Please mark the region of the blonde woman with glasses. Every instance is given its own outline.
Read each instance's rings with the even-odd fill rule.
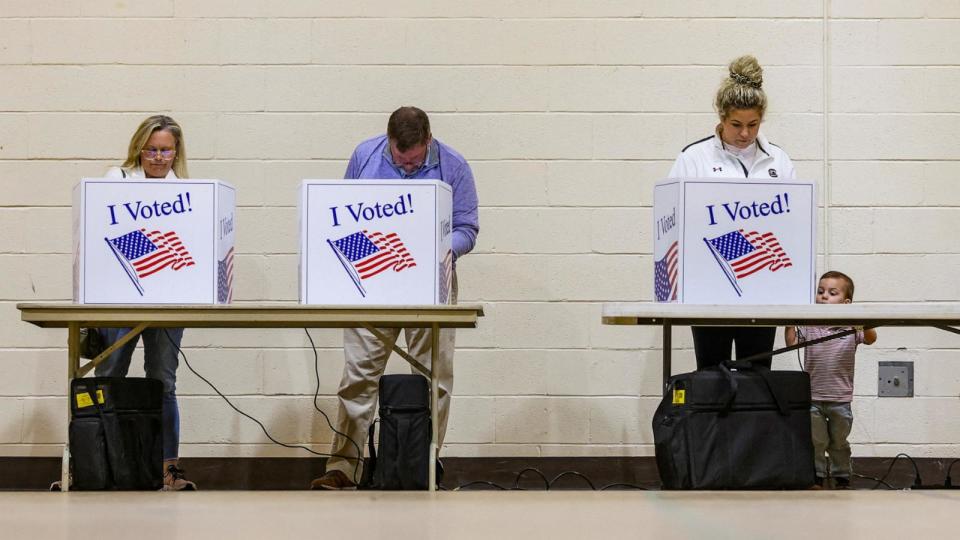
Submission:
[[[187,177],[187,169],[185,147],[182,129],[174,119],[163,115],[155,115],[144,120],[137,129],[131,139],[126,160],[121,167],[111,167],[105,177],[112,178],[156,178],[174,180]]]
[[[162,416],[163,446],[163,468],[164,490],[176,491],[185,490],[196,490],[196,485],[185,478],[183,470],[178,467],[179,427],[179,412],[176,394],[176,372],[178,365],[178,352],[183,334],[183,328],[148,328],[137,337],[127,342],[96,368],[95,375],[105,377],[125,377],[138,341],[142,338],[144,345],[144,366],[147,377],[160,380],[163,384]],[[174,181],[188,176],[184,138],[180,125],[172,118],[162,115],[154,115],[143,121],[132,136],[126,160],[121,167],[112,167],[105,173],[107,178],[122,178],[159,179]],[[130,328],[102,328],[100,331],[108,346],[129,332]]]

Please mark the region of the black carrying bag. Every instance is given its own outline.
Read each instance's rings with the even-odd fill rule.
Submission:
[[[429,391],[429,381],[423,376],[411,374],[407,375],[385,375],[381,377],[379,389],[379,453],[374,446],[375,423],[371,425],[368,437],[368,458],[365,463],[365,481],[361,483],[361,488],[379,490],[427,490],[429,482],[428,478],[429,450],[432,436]]]
[[[94,359],[105,350],[107,349],[109,345],[100,333],[98,328],[85,328],[80,328],[80,343],[79,348],[81,357],[87,359]]]
[[[715,367],[671,377],[663,398],[652,419],[657,465],[664,489],[806,489],[814,484],[815,477],[810,414],[810,387],[808,374],[800,371],[771,371],[763,366],[728,362]]]
[[[69,428],[69,445],[72,458],[72,490],[158,490],[163,486],[162,467],[162,428],[161,424],[163,384],[160,380],[145,378],[92,377],[71,380],[71,420]]]

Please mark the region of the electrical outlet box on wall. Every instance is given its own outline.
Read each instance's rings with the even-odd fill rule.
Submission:
[[[914,363],[911,361],[881,361],[878,365],[878,397],[913,397],[914,393]]]

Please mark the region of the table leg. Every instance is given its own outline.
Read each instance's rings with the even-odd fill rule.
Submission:
[[[139,324],[128,332],[119,338],[104,350],[94,359],[83,366],[79,366],[79,357],[77,366],[74,377],[83,377],[108,358],[111,354],[131,340],[140,335],[143,331],[149,327],[150,323],[145,322]]]
[[[945,325],[934,325],[934,327],[942,330],[958,334],[960,334],[960,329]]]
[[[412,367],[420,372],[425,376],[429,378],[430,376],[430,371],[425,367],[415,358],[396,344],[394,339],[393,351],[406,360]],[[363,328],[369,331],[383,343],[388,343],[392,341],[382,332],[368,323],[362,323]]]
[[[671,356],[672,352],[672,325],[668,322],[665,321],[663,325],[662,348],[662,357],[663,369],[662,378],[664,391],[666,390],[669,379],[672,373],[672,360]]]
[[[78,322],[70,322],[68,325],[68,358],[66,403],[67,407],[67,427],[64,436],[64,446],[61,467],[61,492],[68,492],[70,487],[70,464],[69,429],[71,414],[71,381],[76,377],[79,370],[80,360],[80,351],[79,347],[80,337],[80,326]]]
[[[430,376],[431,386],[430,399],[431,421],[431,440],[429,458],[428,490],[432,492],[436,491],[436,462],[438,454],[439,426],[438,395],[439,388],[438,383],[439,339],[440,327],[435,322],[432,326],[431,337],[431,361]]]

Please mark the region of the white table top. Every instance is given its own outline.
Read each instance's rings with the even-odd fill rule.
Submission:
[[[479,305],[362,306],[335,306],[283,304],[179,305],[101,305],[62,303],[22,303],[17,305],[23,321],[42,327],[61,328],[78,323],[86,327],[127,327],[146,322],[152,327],[304,328],[336,328],[359,327],[366,323],[381,327],[431,327],[434,323],[445,328],[476,328],[478,317],[483,316],[483,308]]]
[[[714,326],[737,325],[755,325],[782,326],[793,325],[822,326],[960,326],[960,303],[951,302],[897,303],[858,303],[834,305],[819,304],[801,305],[707,305],[643,302],[631,303],[605,303],[602,309],[602,320],[605,325],[662,325],[666,323],[677,325],[709,325]]]

